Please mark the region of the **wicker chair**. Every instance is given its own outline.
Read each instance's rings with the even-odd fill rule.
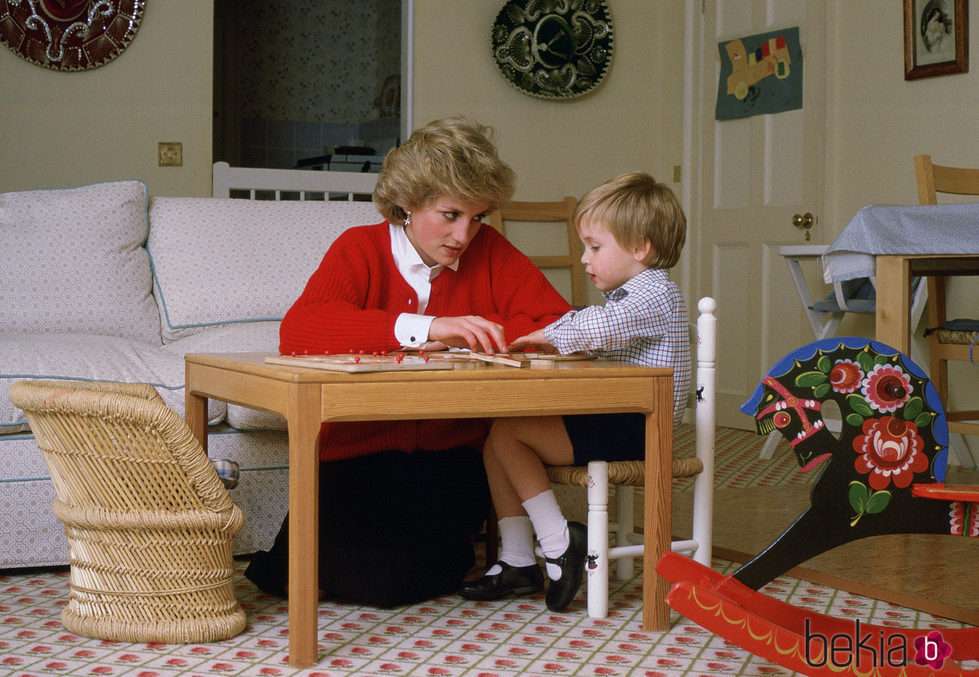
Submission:
[[[66,630],[89,637],[134,642],[190,643],[215,641],[236,635],[246,626],[246,618],[233,593],[232,536],[243,528],[243,517],[184,421],[166,406],[153,387],[140,384],[22,381],[10,387],[10,400],[24,411],[49,470],[56,492],[54,512],[64,525],[70,551],[70,594],[61,618]]]

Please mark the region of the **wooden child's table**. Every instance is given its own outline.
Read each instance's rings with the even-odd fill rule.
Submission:
[[[207,448],[207,402],[209,398],[281,414],[287,419],[289,439],[289,532],[289,663],[296,667],[309,667],[318,661],[317,635],[319,434],[321,421],[342,421],[490,417],[626,412],[640,412],[646,415],[646,482],[644,517],[643,629],[658,631],[669,629],[669,611],[664,599],[670,585],[655,573],[655,564],[670,545],[673,393],[672,370],[593,360],[521,368],[492,364],[460,364],[456,369],[433,371],[391,371],[353,374],[265,363],[263,353],[187,354],[186,358],[186,419],[195,437]]]

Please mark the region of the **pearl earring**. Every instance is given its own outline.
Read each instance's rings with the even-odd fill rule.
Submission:
[[[411,213],[410,211],[406,211],[406,215],[403,223],[404,227],[408,227],[411,223]]]

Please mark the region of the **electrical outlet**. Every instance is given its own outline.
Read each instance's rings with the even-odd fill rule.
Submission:
[[[158,162],[159,166],[182,166],[182,143],[178,142],[158,142]]]

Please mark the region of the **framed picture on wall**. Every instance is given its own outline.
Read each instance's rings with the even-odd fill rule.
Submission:
[[[968,0],[904,0],[904,35],[905,79],[909,80],[940,75],[968,72]]]

